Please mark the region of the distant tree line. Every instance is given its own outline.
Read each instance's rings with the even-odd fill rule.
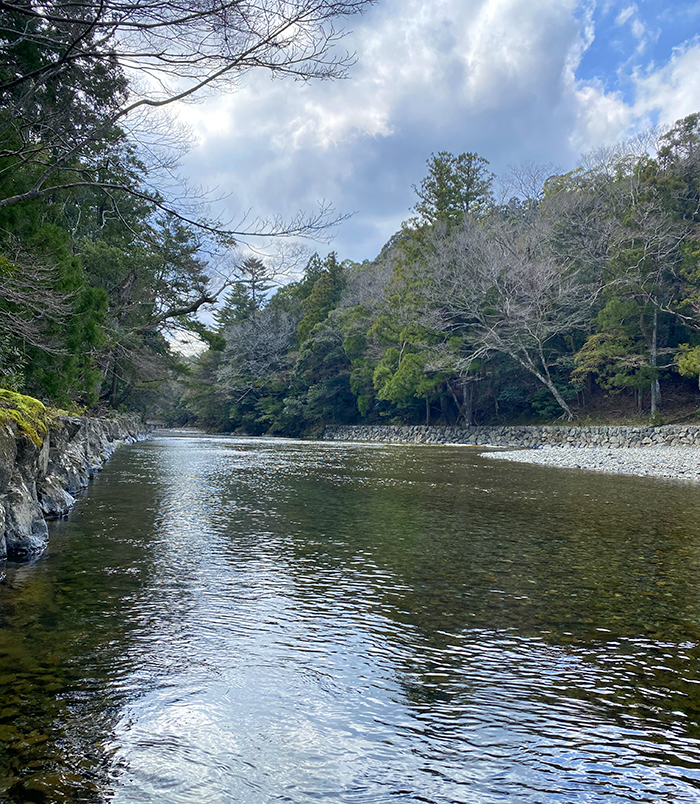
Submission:
[[[227,296],[218,314],[220,340],[189,365],[189,373],[167,415],[170,422],[193,423],[215,430],[296,435],[315,432],[325,423],[419,422],[469,425],[496,421],[565,420],[615,408],[625,415],[643,414],[657,420],[666,406],[697,408],[700,358],[700,115],[693,113],[653,140],[641,138],[587,157],[579,168],[563,175],[530,164],[514,170],[506,183],[517,192],[497,201],[487,161],[474,153],[431,155],[426,178],[416,188],[414,215],[371,262],[340,261],[336,254],[310,259],[302,278],[272,293],[264,263],[256,261]]]

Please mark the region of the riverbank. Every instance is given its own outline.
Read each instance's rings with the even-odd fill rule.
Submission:
[[[466,445],[521,448],[513,451],[481,453],[489,458],[531,463],[561,468],[571,468],[610,473],[681,479],[700,482],[700,427],[693,425],[667,425],[655,427],[606,426],[592,427],[550,426],[482,427],[465,428],[414,426],[328,426],[323,439],[364,442],[420,444]]]
[[[481,446],[500,446],[539,447],[549,445],[580,447],[598,446],[605,447],[688,446],[700,446],[700,426],[694,425],[634,426],[593,426],[589,427],[561,426],[483,426],[466,428],[429,426],[388,425],[384,426],[348,425],[332,425],[325,428],[323,436],[324,440],[384,443],[430,444],[459,444]]]
[[[147,437],[149,430],[136,415],[126,415],[110,418],[75,417],[48,410],[37,400],[0,390],[0,507],[0,557],[22,559],[40,552],[46,545],[48,538],[47,519],[65,516],[75,502],[77,493],[88,485],[89,481],[120,445]]]
[[[536,464],[552,467],[578,469],[615,474],[620,474],[677,479],[700,482],[700,450],[693,446],[651,446],[630,448],[545,446],[541,448],[482,453],[483,456],[493,459]]]

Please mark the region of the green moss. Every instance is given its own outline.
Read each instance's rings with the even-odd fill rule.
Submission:
[[[38,448],[41,448],[44,438],[47,434],[51,413],[39,400],[15,392],[0,388],[0,423],[13,421],[22,432],[26,434]]]

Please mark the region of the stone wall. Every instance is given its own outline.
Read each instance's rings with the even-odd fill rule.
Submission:
[[[360,442],[482,445],[536,447],[547,445],[633,447],[657,445],[700,445],[700,426],[688,425],[668,425],[656,427],[583,427],[561,426],[490,426],[466,428],[427,426],[343,426],[335,425],[325,427],[324,440]]]
[[[123,416],[113,419],[61,416],[51,423],[47,434],[36,443],[12,422],[0,424],[0,558],[8,557],[16,559],[26,558],[41,551],[47,543],[48,535],[46,519],[64,516],[75,502],[75,496],[89,481],[119,445],[147,437],[148,429],[137,416]]]

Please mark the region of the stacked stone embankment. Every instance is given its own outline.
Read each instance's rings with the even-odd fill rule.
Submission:
[[[148,437],[149,430],[137,416],[124,415],[113,419],[64,416],[57,416],[49,422],[44,432],[29,434],[12,420],[0,422],[0,558],[26,558],[39,552],[46,546],[48,538],[47,519],[65,516],[75,502],[75,496],[102,467],[118,446]]]
[[[360,442],[424,444],[457,444],[491,446],[538,447],[551,445],[583,447],[590,446],[615,447],[674,446],[700,446],[700,426],[690,425],[638,426],[596,426],[590,427],[556,426],[483,426],[466,428],[431,426],[352,426],[334,425],[325,427],[324,440]]]

